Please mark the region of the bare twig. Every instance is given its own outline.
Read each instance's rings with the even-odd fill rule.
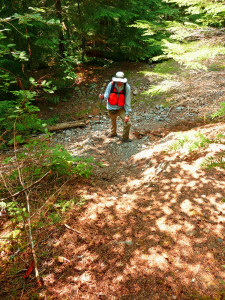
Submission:
[[[32,231],[30,212],[29,194],[25,190],[26,204],[27,204],[28,218],[29,236],[31,247],[33,257],[34,261],[35,277],[36,275],[37,282],[40,287],[41,283],[41,282],[37,265],[37,258],[34,244],[33,240]]]
[[[10,275],[6,275],[6,277],[10,278],[13,277],[20,276],[21,273],[24,273],[28,270],[26,269],[23,269],[19,270],[19,271],[15,273]]]
[[[82,235],[82,233],[70,227],[69,225],[65,224],[64,224],[66,228],[67,228],[75,232],[80,235]]]
[[[0,237],[0,239],[4,239],[9,240],[7,239],[12,240],[17,239],[21,239],[23,238],[15,237],[16,238],[12,237]]]
[[[12,195],[11,195],[8,197],[0,199],[0,201],[9,200],[7,199],[13,198],[26,191],[32,187],[37,184],[41,181],[49,174],[50,174],[50,171],[49,171],[39,179],[27,187],[16,193]]]
[[[1,171],[0,174],[0,175],[3,181],[5,187],[8,191],[10,194],[11,196],[12,194],[12,193],[9,188],[5,179]],[[1,200],[2,202],[2,199]]]
[[[68,180],[61,185],[60,188],[57,189],[54,194],[52,194],[40,208],[34,213],[33,214],[31,217],[32,218],[34,218],[32,217],[38,213],[38,212],[42,210],[45,205],[58,193],[66,183],[70,181],[70,179]]]
[[[15,122],[14,125],[14,150],[17,167],[19,179],[20,183],[23,188],[25,195],[26,202],[28,215],[28,234],[30,242],[32,254],[33,255],[34,263],[35,275],[37,282],[38,286],[41,286],[41,282],[38,269],[37,257],[35,249],[35,247],[32,234],[31,215],[30,208],[29,195],[30,193],[26,190],[29,190],[25,186],[24,180],[22,175],[17,156],[16,141],[16,137]]]

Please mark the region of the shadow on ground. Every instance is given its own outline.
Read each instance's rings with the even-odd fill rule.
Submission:
[[[224,171],[219,169],[205,170],[199,168],[198,160],[199,156],[183,159],[176,153],[162,154],[163,144],[157,151],[154,147],[154,143],[145,150],[129,145],[121,144],[117,141],[111,141],[100,139],[98,145],[93,148],[96,157],[104,156],[106,168],[95,170],[95,175],[92,179],[94,184],[81,187],[79,192],[87,201],[78,214],[76,209],[70,213],[67,222],[72,229],[79,230],[82,234],[77,234],[61,225],[54,238],[42,250],[49,249],[49,244],[53,245],[52,255],[48,254],[48,259],[41,262],[45,272],[44,280],[47,298],[54,299],[68,298],[73,299],[223,299],[225,274],[223,265],[225,253],[224,220]],[[63,262],[58,262],[53,258],[61,256],[67,259]],[[131,154],[123,156],[124,151]]]

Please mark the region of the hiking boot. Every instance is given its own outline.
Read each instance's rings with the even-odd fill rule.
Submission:
[[[125,143],[132,142],[132,140],[128,138],[129,139],[122,139],[122,143]]]
[[[118,137],[118,135],[116,134],[110,134],[107,136],[113,138],[114,137]]]

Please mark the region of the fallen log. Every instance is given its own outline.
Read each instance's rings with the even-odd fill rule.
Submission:
[[[55,131],[62,130],[70,128],[85,127],[86,125],[86,121],[73,121],[75,122],[70,122],[60,123],[55,125],[47,126],[48,131],[50,132]]]

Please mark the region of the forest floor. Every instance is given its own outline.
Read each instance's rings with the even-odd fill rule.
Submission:
[[[41,116],[47,118],[57,115],[60,122],[86,118],[89,122],[84,129],[70,129],[53,135],[51,144],[63,143],[72,155],[82,157],[93,156],[97,162],[102,162],[103,166],[94,165],[91,179],[75,178],[66,183],[57,195],[61,199],[80,199],[77,204],[60,213],[61,219],[56,223],[35,230],[35,237],[40,271],[43,277],[43,286],[39,291],[34,288],[34,275],[30,276],[23,285],[24,279],[12,276],[6,277],[6,270],[0,275],[1,299],[144,299],[225,299],[225,227],[225,197],[224,180],[225,170],[219,168],[203,169],[202,164],[204,159],[225,149],[224,143],[218,141],[217,135],[225,133],[225,122],[213,122],[209,116],[219,108],[219,103],[225,100],[225,73],[224,56],[209,61],[209,71],[190,71],[178,69],[174,63],[170,78],[166,80],[152,71],[154,67],[141,63],[128,63],[116,64],[107,68],[80,67],[78,71],[79,79],[73,97],[66,102],[55,105],[50,109],[42,107]],[[110,125],[104,108],[99,122],[99,111],[98,94],[104,90],[106,84],[118,70],[124,71],[132,88],[132,113],[131,143],[123,143],[117,138],[109,138]],[[152,97],[143,93],[156,84],[169,85],[169,90],[162,95]],[[22,253],[19,267],[23,270],[26,266],[22,260],[27,257]],[[121,136],[122,124],[118,122],[118,132]],[[201,140],[202,134],[209,138],[210,142]],[[202,142],[204,147],[198,148]],[[194,145],[190,140],[195,139]]]

